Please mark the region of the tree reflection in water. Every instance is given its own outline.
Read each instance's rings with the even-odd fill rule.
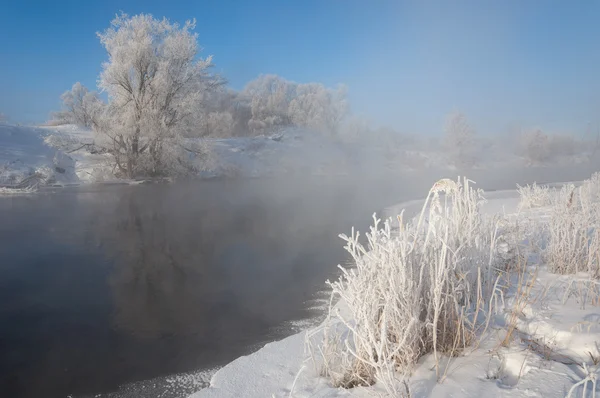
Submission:
[[[0,303],[0,325],[11,325],[0,330],[0,347],[6,355],[0,356],[0,396],[58,396],[114,390],[124,383],[223,364],[268,340],[284,337],[283,323],[308,316],[305,302],[324,286],[324,281],[336,274],[336,265],[345,258],[338,234],[357,224],[367,224],[370,215],[360,209],[375,208],[384,196],[372,196],[372,191],[336,186],[328,181],[308,184],[295,181],[222,181],[182,184],[91,188],[0,202],[0,211],[4,215],[0,228],[5,244],[0,249],[0,292],[5,299]]]

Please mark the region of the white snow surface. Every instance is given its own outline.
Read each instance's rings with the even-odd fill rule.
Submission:
[[[75,164],[74,160],[62,152],[48,146],[44,141],[47,132],[43,129],[5,124],[0,123],[0,186],[2,190],[8,192],[7,188],[17,185],[26,179],[30,179],[21,190],[28,190],[35,184],[62,184],[77,183],[78,179],[74,171]]]
[[[421,358],[409,381],[410,397],[566,397],[574,385],[587,377],[582,363],[597,372],[597,366],[592,363],[600,358],[600,312],[597,306],[583,303],[578,298],[568,294],[574,283],[590,281],[584,276],[561,276],[550,274],[543,268],[537,275],[537,280],[531,296],[538,299],[529,301],[520,315],[512,343],[506,347],[500,344],[506,334],[506,329],[501,326],[508,318],[509,298],[506,304],[506,315],[497,319],[495,327],[490,328],[477,348],[448,362],[446,377],[441,381],[436,380],[435,364],[432,354]],[[349,390],[332,387],[327,379],[319,377],[306,350],[307,333],[321,334],[318,328],[313,331],[304,331],[277,342],[270,343],[251,355],[241,357],[217,371],[212,377],[209,387],[196,392],[189,398],[225,397],[386,397],[385,391],[376,384],[370,387],[359,387]],[[522,219],[544,216],[544,209],[522,212],[518,210],[519,199],[517,191],[498,191],[486,194],[488,200],[482,210],[489,214],[502,213],[507,216]],[[386,216],[398,215],[398,210],[404,208],[410,214],[421,208],[422,201],[411,201],[386,209]],[[583,385],[573,388],[573,397],[582,397]],[[590,381],[585,397],[592,397],[592,385]],[[344,312],[343,303],[337,303],[338,308]]]

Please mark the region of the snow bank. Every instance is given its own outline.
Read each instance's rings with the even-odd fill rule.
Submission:
[[[78,179],[75,173],[75,161],[67,155],[47,145],[44,140],[47,132],[38,128],[0,124],[0,186],[4,188],[29,188],[35,185],[77,183]]]
[[[399,395],[413,398],[458,396],[463,397],[596,397],[596,379],[600,371],[600,283],[586,275],[558,275],[549,273],[539,250],[537,238],[543,239],[543,224],[548,222],[549,206],[527,208],[527,200],[521,202],[518,191],[495,191],[486,195],[487,201],[482,209],[485,214],[494,215],[502,214],[503,227],[518,228],[514,235],[524,239],[523,247],[517,256],[512,256],[516,264],[509,266],[501,282],[503,294],[497,297],[497,308],[490,327],[472,348],[453,358],[442,358],[441,368],[446,369],[441,377],[436,376],[436,361],[434,355],[426,355],[418,362],[405,385],[406,393]],[[241,396],[246,397],[361,397],[388,396],[379,382],[369,387],[358,387],[351,389],[333,388],[329,380],[319,375],[306,348],[307,341],[312,342],[322,339],[323,327],[293,335],[281,341],[268,344],[256,353],[238,359],[214,373],[209,387],[193,394],[192,398]],[[394,215],[403,207],[414,213],[421,208],[423,201],[412,201],[387,209],[387,215]],[[338,303],[337,308],[347,315],[342,303]]]
[[[279,133],[267,136],[236,138],[210,140],[216,153],[217,163],[215,171],[218,175],[235,175],[252,177],[288,174],[317,175],[324,174],[332,175],[344,173],[348,173],[351,166],[347,160],[351,159],[340,144],[318,133],[299,129],[286,129]]]

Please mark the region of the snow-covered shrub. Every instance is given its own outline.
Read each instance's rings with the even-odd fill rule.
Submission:
[[[546,252],[546,261],[551,272],[561,274],[572,274],[580,272],[587,272],[591,277],[600,278],[600,231],[598,227],[600,223],[600,175],[596,173],[579,187],[569,184],[565,185],[557,192],[557,196],[551,209],[551,214],[548,226],[548,242]]]
[[[578,140],[573,136],[562,134],[548,134],[538,128],[522,132],[517,137],[515,153],[523,158],[530,164],[536,165],[545,164],[560,160],[565,161],[572,161],[576,155],[589,151],[589,145],[586,145],[582,140]]]
[[[318,348],[313,348],[313,357],[322,356],[322,374],[328,376],[334,385],[348,387],[381,383],[391,392],[396,392],[395,376],[409,373],[420,357],[433,352],[437,363],[440,355],[454,356],[470,344],[482,329],[491,308],[490,299],[495,289],[497,268],[502,260],[495,250],[497,228],[494,220],[484,218],[479,211],[483,200],[482,191],[471,188],[467,179],[455,181],[445,179],[437,182],[430,191],[419,217],[405,224],[400,215],[397,231],[393,229],[391,218],[383,223],[374,217],[374,223],[366,237],[367,247],[359,243],[359,233],[353,230],[350,236],[340,235],[346,242],[345,248],[352,256],[354,268],[341,267],[342,275],[336,282],[328,282],[332,289],[332,297],[339,297],[350,313],[346,318],[340,311],[332,310],[332,318],[325,328],[325,338]],[[348,332],[340,331],[333,319],[338,319]]]
[[[517,184],[517,190],[520,196],[519,209],[529,209],[547,206],[551,205],[551,194],[549,186],[537,185],[535,182],[531,185],[521,186]]]
[[[84,146],[80,140],[78,140],[70,135],[58,132],[49,134],[44,137],[44,143],[49,146],[65,152],[71,152],[83,147]]]
[[[595,173],[591,178],[585,181],[578,187],[573,184],[567,184],[558,189],[534,184],[523,187],[518,186],[521,201],[519,205],[520,209],[529,209],[539,207],[548,207],[549,216],[546,220],[537,222],[537,230],[542,231],[535,239],[539,245],[544,246],[544,259],[551,272],[561,274],[574,274],[580,272],[584,272],[595,278],[600,278],[600,232],[597,227],[600,223],[600,173]]]
[[[589,179],[584,181],[580,188],[580,194],[585,205],[596,202],[600,202],[600,173],[596,172]]]
[[[88,178],[90,182],[94,183],[98,183],[110,181],[114,179],[114,176],[112,172],[112,167],[109,165],[102,165],[93,167],[89,173],[87,178]]]

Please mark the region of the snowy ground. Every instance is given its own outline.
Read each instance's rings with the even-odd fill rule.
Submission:
[[[18,185],[23,189],[27,189],[39,184],[45,185],[78,183],[78,179],[75,173],[75,162],[63,153],[48,146],[44,141],[45,131],[41,129],[0,124],[0,189],[13,188]]]
[[[77,182],[81,184],[94,183],[103,183],[120,182],[113,175],[113,170],[109,155],[103,154],[91,153],[89,145],[94,144],[94,135],[93,131],[72,125],[62,125],[60,126],[40,126],[39,129],[44,132],[44,136],[48,145],[59,143],[69,148],[66,155],[73,160],[75,173],[77,177]]]
[[[598,284],[584,275],[561,276],[550,274],[542,264],[533,274],[535,282],[525,301],[516,294],[505,297],[506,301],[479,344],[467,353],[442,363],[446,375],[437,382],[433,355],[427,355],[420,360],[411,376],[407,386],[411,397],[561,397],[592,397],[600,361],[600,312],[598,308],[598,296],[588,294]],[[269,344],[253,354],[239,358],[216,372],[211,379],[210,387],[193,394],[190,398],[217,397],[369,397],[386,396],[386,392],[378,385],[349,389],[333,388],[327,380],[319,376],[306,350],[306,341],[318,339],[321,332],[318,328],[313,331],[304,331],[280,341]],[[548,216],[549,208],[545,207],[520,211],[518,191],[499,191],[486,195],[488,201],[482,210],[489,215],[500,213],[523,222]],[[423,201],[412,201],[387,209],[387,215],[395,215],[401,207],[414,215],[420,207]],[[516,326],[509,340],[505,338],[512,325]],[[337,305],[344,312],[343,303]],[[512,316],[518,307],[518,316]],[[588,377],[588,383],[580,382]]]

